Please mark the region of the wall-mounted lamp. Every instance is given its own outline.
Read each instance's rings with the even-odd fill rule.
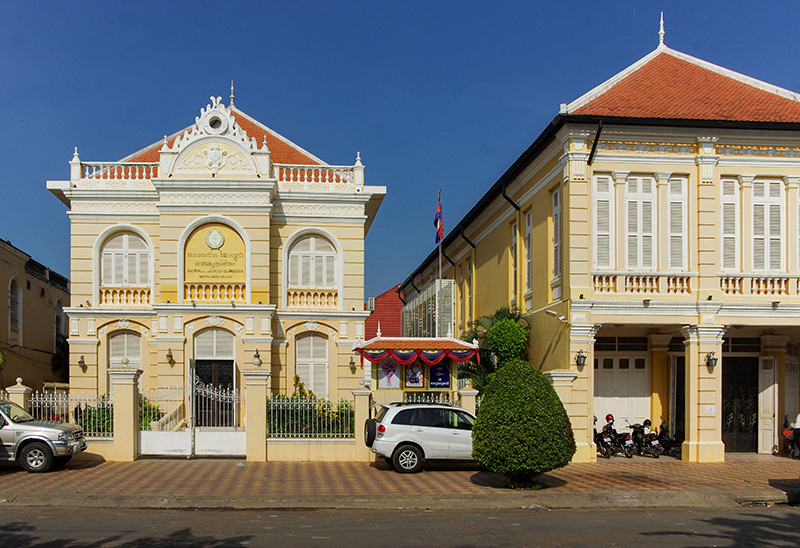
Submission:
[[[352,356],[351,355],[349,364],[351,372],[352,373],[354,374],[356,371],[356,365]]]
[[[262,363],[258,349],[256,349],[256,351],[253,357],[253,362],[252,362],[255,367],[259,367]]]
[[[80,368],[81,368],[83,372],[86,372],[87,368],[86,363],[85,365],[85,360],[83,355],[81,355],[78,361],[78,364]]]
[[[706,358],[706,365],[710,367],[714,367],[716,366],[718,362],[718,358],[714,356],[715,352],[711,352],[707,353]]]
[[[587,356],[581,348],[576,355],[576,364],[579,366],[584,366],[586,362],[587,358]]]
[[[129,363],[129,359],[127,357],[123,357],[121,360],[121,364],[123,367],[127,367]]]
[[[175,364],[175,362],[173,358],[173,355],[171,351],[171,348],[169,348],[167,353],[166,356],[168,362],[171,366]]]
[[[564,315],[553,310],[545,310],[545,313],[556,318],[561,322],[565,323],[569,323]]]

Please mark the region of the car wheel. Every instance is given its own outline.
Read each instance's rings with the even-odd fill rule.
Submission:
[[[54,465],[57,466],[63,466],[70,462],[71,458],[72,460],[72,455],[68,456],[54,457]]]
[[[48,446],[42,443],[36,442],[28,444],[22,451],[20,458],[20,463],[25,470],[30,473],[36,473],[45,472],[53,466],[54,458]]]
[[[417,448],[411,445],[403,445],[396,450],[392,460],[394,467],[398,472],[405,473],[415,473],[421,468],[423,459],[421,451]]]
[[[371,447],[374,441],[376,436],[377,426],[375,419],[367,419],[365,423],[365,432],[364,437],[366,446]]]

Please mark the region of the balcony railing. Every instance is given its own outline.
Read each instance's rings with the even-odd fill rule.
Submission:
[[[610,272],[606,273],[594,272],[593,277],[593,288],[596,293],[636,294],[664,294],[687,295],[693,293],[693,280],[697,277],[697,273],[658,273]]]
[[[354,191],[356,186],[355,179],[355,169],[351,166],[318,166],[284,165],[276,164],[275,169],[280,190],[295,191]]]
[[[149,287],[99,287],[99,300],[101,306],[148,306],[151,304]]]
[[[184,301],[211,302],[229,302],[233,301],[242,303],[246,302],[246,284],[228,284],[210,283],[206,284],[198,283],[184,283]]]
[[[334,309],[338,308],[338,291],[335,289],[289,289],[287,292],[287,308],[323,308]]]
[[[112,189],[143,189],[152,188],[151,179],[158,177],[158,163],[154,162],[142,163],[114,162],[81,162],[77,179],[73,179],[78,188],[99,189],[103,188]]]
[[[784,275],[774,276],[748,273],[738,274],[718,274],[721,291],[727,295],[760,295],[764,296],[785,295],[800,295],[800,275]]]

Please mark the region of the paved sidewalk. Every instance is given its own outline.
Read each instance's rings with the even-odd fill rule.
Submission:
[[[532,507],[557,508],[622,507],[730,507],[742,504],[795,503],[800,499],[800,462],[778,457],[740,454],[729,455],[726,463],[702,464],[685,463],[671,458],[615,457],[590,464],[574,464],[541,477],[549,487],[541,490],[503,489],[503,477],[481,471],[473,464],[430,464],[420,473],[412,475],[397,474],[384,463],[249,463],[236,459],[142,460],[131,463],[78,461],[45,474],[28,474],[12,464],[0,464],[0,505],[144,508],[371,508],[410,507],[453,508],[509,508]]]

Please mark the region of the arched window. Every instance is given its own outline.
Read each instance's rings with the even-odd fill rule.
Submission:
[[[22,338],[22,293],[20,284],[16,279],[12,279],[9,288],[9,339],[12,341],[21,342]]]
[[[318,288],[331,289],[336,287],[336,251],[333,245],[327,240],[319,236],[311,235],[299,239],[293,246],[289,254],[289,286],[295,288]]]
[[[141,338],[139,334],[131,331],[119,331],[110,335],[109,340],[109,367],[119,367],[123,365],[122,360],[127,357],[128,360],[127,367],[141,369]]]
[[[223,329],[215,328],[206,329],[197,334],[195,338],[195,359],[200,360],[227,359],[234,360],[234,338],[233,334]]]
[[[101,253],[101,286],[107,287],[116,286],[145,286],[149,284],[149,265],[150,257],[147,243],[139,236],[130,232],[121,232],[112,236],[104,243]]]
[[[313,333],[307,333],[296,337],[296,373],[304,384],[306,390],[310,390],[320,397],[327,397],[328,391],[327,385],[328,341],[326,337]]]

